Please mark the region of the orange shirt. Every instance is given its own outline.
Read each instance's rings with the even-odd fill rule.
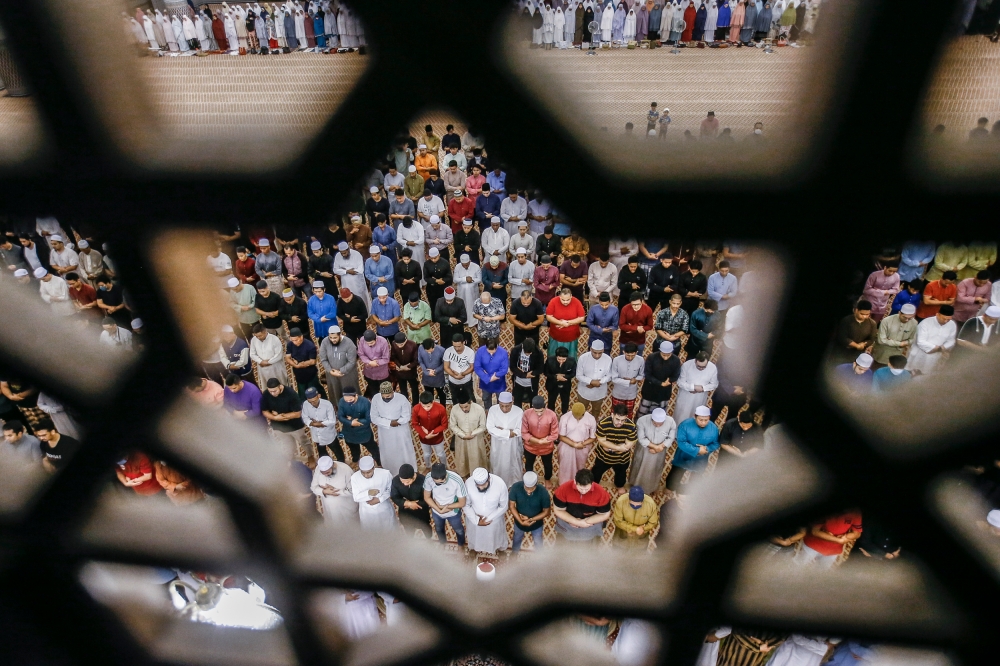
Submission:
[[[431,169],[437,169],[437,158],[429,152],[423,155],[416,155],[414,161],[417,171],[425,180],[429,179]]]
[[[957,285],[951,284],[946,287],[941,284],[940,280],[936,280],[927,284],[924,290],[924,295],[936,300],[943,301],[955,299],[957,295]],[[928,305],[924,303],[922,298],[919,306],[917,307],[916,316],[921,319],[928,318],[934,316],[938,313],[940,306],[936,305]]]

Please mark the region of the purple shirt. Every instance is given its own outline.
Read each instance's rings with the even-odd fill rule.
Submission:
[[[359,340],[357,347],[358,358],[363,363],[363,374],[366,379],[381,381],[389,377],[389,368],[390,352],[389,345],[385,338],[377,335],[373,346],[363,339]],[[377,361],[378,365],[373,367],[368,363],[373,360]]]
[[[872,315],[877,320],[882,318],[890,296],[883,293],[886,289],[894,295],[899,292],[900,278],[898,272],[887,277],[881,269],[870,274],[866,282],[863,292],[863,297],[872,303]]]
[[[229,387],[225,387],[223,404],[226,411],[230,413],[235,411],[246,412],[247,421],[263,426],[267,423],[261,413],[261,392],[254,383],[244,380],[242,389],[238,392],[233,392]]]
[[[957,286],[957,294],[955,306],[954,321],[962,323],[976,316],[983,305],[974,302],[975,297],[984,298],[988,304],[991,297],[992,284],[988,280],[980,287],[975,286],[974,278],[968,278],[961,281]]]
[[[834,369],[837,381],[847,388],[849,392],[858,394],[871,392],[872,387],[873,372],[869,369],[862,374],[858,375],[854,370],[854,362],[837,365]]]

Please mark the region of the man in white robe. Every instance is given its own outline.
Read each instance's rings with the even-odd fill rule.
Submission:
[[[676,396],[676,401],[673,413],[673,418],[677,425],[694,416],[696,408],[707,404],[710,393],[719,386],[717,366],[709,360],[707,352],[700,352],[695,359],[688,360],[681,367],[681,371],[677,383],[678,390]]]
[[[482,553],[494,554],[498,550],[505,550],[509,544],[504,516],[508,507],[508,486],[501,477],[489,473],[485,468],[476,468],[466,482],[467,500],[464,508],[467,542],[470,550]]]
[[[614,238],[609,241],[609,248],[610,262],[616,267],[619,272],[627,265],[629,256],[638,255],[638,242],[633,238],[624,239]]]
[[[508,279],[510,287],[510,293],[511,301],[513,302],[519,299],[522,292],[529,289],[532,289],[535,270],[535,265],[527,259],[528,251],[523,247],[516,250],[517,260],[511,263],[508,269]]]
[[[425,257],[425,235],[423,226],[418,221],[412,221],[409,227],[406,226],[406,218],[396,227],[397,242],[400,248],[409,248],[412,252],[412,261],[416,262],[420,267],[422,274]]]
[[[349,465],[334,460],[328,456],[321,456],[318,461],[310,487],[313,494],[320,498],[323,512],[324,522],[328,525],[337,527],[358,523],[358,505],[354,500],[351,483],[352,471]]]
[[[338,436],[336,425],[337,421],[335,408],[331,402],[322,398],[320,392],[314,387],[310,386],[305,391],[304,395],[305,399],[301,407],[301,418],[309,430],[310,437],[320,451],[327,446],[339,447],[339,443],[335,443]]]
[[[371,298],[366,280],[364,276],[364,260],[361,254],[356,250],[351,249],[347,242],[343,241],[338,244],[339,253],[334,256],[334,274],[340,278],[341,288],[349,289],[356,297],[360,297],[366,303],[366,309],[370,312],[371,304]]]
[[[506,261],[507,254],[510,242],[510,236],[508,232],[500,227],[501,220],[499,216],[495,216],[490,219],[492,225],[481,233],[481,245],[484,256],[487,260],[490,256],[495,255],[499,257],[501,261]]]
[[[384,468],[394,475],[402,465],[409,464],[416,469],[417,465],[412,436],[411,425],[412,404],[402,394],[394,392],[391,382],[385,381],[380,384],[380,396],[371,399],[370,419],[377,429],[381,461]]]
[[[809,637],[798,634],[793,634],[778,647],[769,663],[769,666],[820,666],[831,646],[839,643],[840,639],[828,639],[824,637]]]
[[[647,621],[633,618],[628,618],[623,621],[611,650],[616,662],[620,666],[647,666],[656,663],[660,645],[660,637],[659,632],[655,625]]]
[[[356,641],[377,632],[381,624],[374,593],[370,591],[357,590],[342,593],[338,592],[334,595],[338,606],[338,612],[341,628],[350,640]]]
[[[936,315],[922,320],[917,327],[915,343],[910,351],[905,369],[916,375],[921,374],[932,374],[943,358],[947,357],[956,344],[957,336],[957,326],[952,320],[954,313],[954,306],[942,305]]]
[[[635,447],[634,457],[630,467],[629,484],[642,487],[649,495],[662,489],[661,477],[665,467],[666,450],[675,442],[677,428],[674,420],[661,408],[655,408],[652,412],[639,418],[637,422],[638,440],[639,446]]]
[[[473,316],[473,309],[475,304],[480,298],[480,287],[482,283],[481,267],[472,262],[469,254],[461,254],[460,263],[456,265],[453,271],[453,281],[457,292],[457,296],[462,299],[466,306],[468,326],[474,330],[478,325],[478,321]]]
[[[279,338],[265,329],[262,324],[255,324],[253,330],[253,334],[250,340],[250,359],[257,364],[257,372],[260,388],[264,391],[268,379],[275,378],[283,385],[288,385],[288,378],[285,366],[285,352],[283,344]]]
[[[358,504],[361,526],[366,529],[388,531],[397,527],[396,515],[390,500],[390,495],[392,476],[388,470],[375,467],[375,460],[370,456],[363,456],[359,462],[359,471],[353,474],[350,481],[354,501]]]
[[[39,279],[39,292],[43,301],[50,304],[55,315],[68,316],[75,314],[76,310],[70,297],[67,283],[63,278],[52,274],[42,266],[34,270],[34,277]]]
[[[523,445],[521,435],[523,412],[522,408],[513,404],[513,395],[505,390],[499,397],[499,404],[492,406],[487,413],[487,430],[491,437],[490,463],[494,473],[498,476],[509,486],[522,479],[523,473]]]

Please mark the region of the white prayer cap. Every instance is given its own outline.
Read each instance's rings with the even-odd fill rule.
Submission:
[[[435,214],[430,216],[429,221],[430,224],[436,224],[440,223],[440,218],[439,216]]]
[[[1000,527],[1000,510],[996,509],[992,509],[987,515],[987,522],[991,525],[995,527]]]
[[[333,459],[328,456],[323,456],[319,458],[317,464],[317,468],[321,471],[327,471],[333,467]]]
[[[381,248],[377,245],[371,245],[369,249],[370,254],[380,254],[381,252]]]
[[[388,294],[388,289],[385,287],[379,287],[377,290],[376,295],[379,296],[387,296]]]
[[[670,111],[670,109],[668,108],[664,108],[664,112],[667,113],[671,112]]]
[[[332,326],[328,329],[328,333],[341,333],[341,330],[339,326],[335,325],[333,326]]]
[[[346,241],[342,241],[337,246],[338,250],[342,252],[348,250],[349,246],[347,242]]]
[[[314,241],[310,244],[310,248],[313,250],[319,250],[322,248],[322,244],[318,241]]]
[[[379,192],[378,187],[374,186],[372,186],[369,191],[373,194]]]
[[[319,280],[314,280],[312,284],[312,288],[315,289],[319,288],[320,289],[325,289],[325,285],[323,281]]]
[[[526,227],[528,226],[526,221],[522,220],[518,222],[517,225],[518,228],[522,227]]]
[[[870,368],[873,362],[873,357],[866,353],[862,353],[857,357],[856,362],[857,365],[863,368]]]
[[[520,247],[516,250],[515,254],[519,256],[522,255],[526,255],[527,253],[526,249],[524,247]]]
[[[900,310],[901,313],[907,315],[914,315],[916,312],[916,308],[912,303],[907,303],[902,306]]]
[[[282,293],[283,298],[284,297],[289,297],[294,295],[294,291],[290,288],[285,288]]]
[[[465,253],[463,253],[460,257],[460,263],[464,264],[469,263],[470,263],[471,259],[469,255]]]
[[[984,314],[989,317],[994,318],[1000,318],[1000,307],[996,306],[989,306],[986,310]]]
[[[418,147],[418,149],[425,149],[427,148],[426,144],[419,144]]]
[[[500,393],[499,398],[499,402],[505,404],[513,402],[513,398],[512,393],[505,391]]]
[[[465,226],[470,226],[470,228],[473,224],[473,221],[470,219],[463,219],[462,221],[462,225]]]
[[[89,244],[85,239],[81,239],[77,244],[78,248],[83,249],[88,248]]]
[[[695,410],[695,415],[704,417],[705,416],[711,416],[711,410],[706,406],[698,406]]]
[[[351,221],[359,221],[361,220],[361,216],[359,215],[354,215],[350,217]]]
[[[270,246],[270,242],[267,238],[263,238],[259,240],[258,245],[261,247],[266,247]]]
[[[359,461],[359,469],[363,471],[372,470],[375,466],[374,459],[370,456],[363,456]]]
[[[472,478],[475,483],[480,484],[486,483],[489,477],[489,472],[484,468],[480,467],[475,469],[472,473]]]
[[[412,173],[416,171],[416,167],[413,165],[409,165],[408,170],[409,173]]]
[[[672,353],[673,349],[673,344],[669,341],[662,341],[659,347],[659,350],[661,353],[668,354]]]
[[[40,267],[35,270],[33,274],[35,278],[42,278],[49,273],[44,267]]]
[[[50,241],[55,242],[63,242],[63,238],[61,235],[57,234],[52,234],[54,235],[50,236]]]
[[[239,286],[240,285],[240,281],[236,277],[232,277],[228,279],[227,284],[229,288],[235,288]]]
[[[439,248],[433,247],[428,251],[428,256],[432,258],[437,257],[441,254],[440,253],[438,249]]]
[[[24,277],[28,275],[28,271],[25,269],[17,269],[14,273],[14,278],[19,278]]]
[[[605,347],[604,342],[599,339],[590,344],[590,349],[593,351],[603,351]]]
[[[532,471],[528,471],[524,473],[522,480],[525,488],[534,487],[537,483],[538,478],[536,473]]]
[[[233,327],[230,325],[223,325],[220,330],[224,333],[233,333],[234,331]]]
[[[137,318],[134,318],[130,323],[131,328],[134,330],[143,327],[143,323],[141,319]]]
[[[667,415],[664,409],[660,408],[655,408],[652,412],[651,416],[653,421],[659,423],[665,422]]]
[[[462,194],[462,190],[458,189],[457,189],[452,193],[456,196],[461,196]]]

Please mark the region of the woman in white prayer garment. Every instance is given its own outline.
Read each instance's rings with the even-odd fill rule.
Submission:
[[[467,495],[468,499],[463,509],[467,542],[470,550],[482,553],[494,554],[498,550],[505,550],[509,545],[505,517],[509,502],[507,485],[499,476],[489,473],[485,468],[476,468],[466,483]]]

